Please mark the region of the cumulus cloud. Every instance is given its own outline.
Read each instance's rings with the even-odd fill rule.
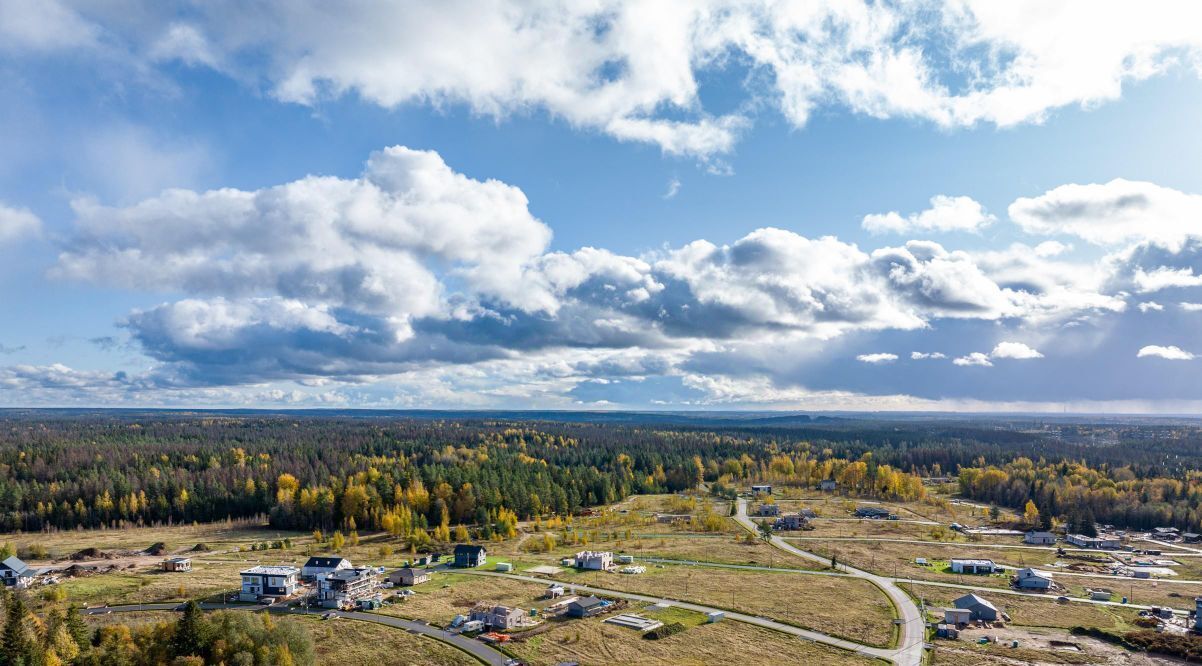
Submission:
[[[1202,303],[1186,302],[1182,302],[1178,304],[1180,308],[1184,311],[1189,312],[1197,312],[1202,311]]]
[[[9,207],[0,202],[0,243],[11,241],[39,234],[42,228],[41,220],[27,209]]]
[[[1030,359],[1043,358],[1043,354],[1037,350],[1021,342],[1015,342],[1005,341],[997,344],[993,350],[989,354],[991,358],[1020,359]]]
[[[896,354],[888,353],[873,353],[859,355],[855,358],[861,362],[871,364],[879,364],[890,363],[897,360],[898,356]]]
[[[1137,358],[1154,357],[1169,360],[1194,360],[1195,354],[1181,349],[1176,346],[1169,346],[1149,345],[1141,348],[1137,354]]]
[[[1187,236],[1198,234],[1198,221],[1202,216],[1202,197],[1147,182],[1115,179],[1105,184],[1073,184],[1061,185],[1039,196],[1018,198],[1008,209],[1011,219],[1028,233],[1045,235],[1056,234],[1074,235],[1095,244],[1112,245],[1132,241],[1153,241],[1172,246],[1179,246]]]
[[[1154,301],[1146,301],[1138,304],[1138,308],[1141,313],[1146,313],[1152,311],[1161,311],[1165,310],[1163,305]]]
[[[864,217],[861,224],[863,228],[874,234],[891,233],[977,231],[995,221],[996,217],[987,213],[982,205],[971,198],[963,196],[953,197],[938,195],[930,199],[931,208],[903,217],[900,213],[893,211],[883,214],[871,214]]]
[[[498,117],[539,108],[574,126],[626,140],[653,143],[667,152],[705,157],[730,151],[759,108],[772,107],[793,126],[802,127],[817,110],[836,105],[873,118],[920,118],[944,128],[988,123],[1001,127],[1044,120],[1055,109],[1075,105],[1089,107],[1120,97],[1125,84],[1183,68],[1202,52],[1198,6],[1186,2],[1140,7],[1119,3],[1074,3],[1051,10],[1041,4],[950,1],[934,4],[740,2],[733,0],[676,4],[605,1],[586,3],[500,1],[482,6],[462,0],[430,6],[402,3],[332,6],[308,0],[235,8],[225,4],[192,4],[185,12],[169,3],[86,4],[72,9],[59,1],[6,2],[0,16],[0,42],[18,52],[39,53],[86,48],[119,48],[142,62],[157,63],[170,59],[215,68],[243,81],[263,81],[276,99],[310,105],[349,94],[389,109],[403,104],[464,105],[476,113]],[[737,111],[717,115],[703,104],[702,80],[737,65],[750,69]]]
[[[981,352],[974,352],[964,356],[955,358],[953,363],[958,366],[976,366],[991,367],[993,364],[988,355]]]
[[[923,352],[913,351],[910,355],[911,360],[931,360],[946,359],[947,357],[943,352]]]

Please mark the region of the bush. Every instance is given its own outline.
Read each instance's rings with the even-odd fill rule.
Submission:
[[[655,629],[645,632],[642,637],[649,640],[659,640],[682,632],[686,630],[685,626],[678,622],[663,625]]]

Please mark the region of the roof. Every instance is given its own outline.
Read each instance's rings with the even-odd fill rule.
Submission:
[[[14,555],[7,558],[0,562],[0,565],[15,572],[20,573],[28,569],[28,565]]]
[[[1046,531],[1034,530],[1030,530],[1025,534],[1029,535],[1042,536],[1048,536],[1053,537],[1055,536],[1052,532]]]
[[[358,568],[351,568],[341,569],[326,575],[326,579],[345,580],[352,580],[374,574],[374,570],[367,567],[362,567]]]
[[[950,562],[979,566],[994,566],[994,561],[987,559],[975,559],[953,558]]]
[[[1031,568],[1025,568],[1020,571],[1018,575],[1027,577],[1036,576],[1051,579],[1053,578],[1053,574],[1045,571]]]
[[[603,600],[595,596],[590,596],[583,598],[574,600],[568,605],[574,605],[583,608],[591,608],[603,604]]]
[[[997,612],[997,608],[989,601],[975,594],[970,593],[955,600],[954,604],[960,608],[969,608],[980,605],[991,609]]]
[[[185,557],[173,557],[168,560],[168,562],[175,563],[179,563],[190,562],[191,558]]]
[[[454,551],[455,555],[466,554],[477,555],[485,552],[484,546],[464,544],[456,544]]]
[[[257,575],[288,576],[298,574],[298,569],[294,567],[281,565],[277,566],[267,565],[259,565],[247,570],[240,572],[244,575]]]
[[[305,567],[322,568],[332,568],[337,567],[340,563],[345,562],[349,565],[351,563],[346,558],[334,556],[315,556],[309,558],[304,565]]]

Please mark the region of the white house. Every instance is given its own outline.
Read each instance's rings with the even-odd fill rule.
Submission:
[[[352,568],[351,562],[345,558],[336,556],[315,556],[308,559],[301,569],[301,577],[307,580],[314,580],[326,574],[333,573],[340,570]]]
[[[1053,584],[1053,575],[1047,572],[1030,568],[1024,568],[1018,572],[1016,579],[1017,587],[1024,589],[1032,589],[1045,590],[1050,589]]]
[[[997,566],[992,560],[984,559],[957,559],[955,558],[951,560],[951,568],[954,573],[965,574],[992,574],[997,570]]]
[[[1082,548],[1093,549],[1103,549],[1114,550],[1119,549],[1123,546],[1121,540],[1117,535],[1102,534],[1097,537],[1091,537],[1079,534],[1067,534],[1065,538],[1066,542]]]
[[[606,551],[583,551],[576,554],[574,559],[576,568],[590,570],[607,570],[613,566],[613,556],[612,552]]]
[[[1028,544],[1041,545],[1052,545],[1056,543],[1056,536],[1052,532],[1031,530],[1025,533],[1024,542]]]

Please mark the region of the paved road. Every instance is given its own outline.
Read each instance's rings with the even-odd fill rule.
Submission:
[[[269,607],[258,605],[227,605],[215,603],[201,603],[203,610],[259,610],[266,609],[278,613],[317,615],[333,613],[339,617],[376,623],[427,636],[433,639],[449,644],[466,652],[480,661],[491,666],[504,666],[508,658],[484,643],[416,621],[380,614],[352,611],[333,611],[322,609],[309,610],[293,607]],[[168,603],[127,605],[85,609],[84,614],[97,615],[113,612],[164,611],[182,611],[183,604]]]
[[[703,613],[718,611],[724,613],[726,620],[733,620],[792,635],[799,638],[840,648],[874,658],[893,659],[898,650],[872,647],[770,619],[720,608],[662,597],[626,592],[565,581],[557,581],[551,578],[489,571],[467,570],[457,570],[458,573],[505,578],[543,584],[557,582],[573,590],[610,597],[649,603],[664,603],[672,606]]]
[[[885,651],[887,654],[879,655],[901,666],[920,666],[923,660],[925,639],[925,619],[915,603],[905,592],[898,587],[893,579],[881,576],[839,563],[836,568],[844,573],[870,581],[883,591],[890,599],[901,616],[901,637],[898,649]],[[829,564],[829,559],[797,548],[780,537],[773,535],[771,544],[791,554],[820,563]],[[735,520],[745,528],[755,533],[759,530],[756,525],[746,514],[747,501],[743,498],[738,499]]]

